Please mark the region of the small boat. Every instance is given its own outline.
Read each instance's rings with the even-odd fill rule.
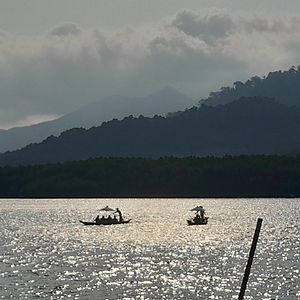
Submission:
[[[200,219],[195,218],[188,220],[187,221],[188,225],[206,225],[208,222],[208,217],[203,218],[205,219],[202,219],[198,218]]]
[[[94,221],[85,221],[79,220],[79,222],[85,225],[109,225],[126,224],[130,222],[131,220],[132,219],[126,220],[123,219],[121,211],[117,208],[115,209],[111,208],[108,206],[105,207],[99,210],[103,214],[101,218],[100,217],[98,214],[96,218]],[[116,214],[120,217],[118,219],[115,214]]]
[[[208,221],[209,218],[204,216],[205,212],[205,209],[201,206],[197,206],[194,208],[190,210],[195,212],[197,212],[196,213],[195,217],[193,217],[187,220],[188,225],[205,225],[209,222]]]
[[[85,221],[79,220],[79,222],[85,225],[111,225],[122,224],[126,224],[130,222],[131,220],[132,219],[120,221],[114,222],[114,220],[108,221],[110,220],[105,219],[104,221],[100,220],[100,222],[90,221]]]

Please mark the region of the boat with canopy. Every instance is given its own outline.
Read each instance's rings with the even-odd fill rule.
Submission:
[[[99,210],[101,215],[97,215],[97,216],[94,221],[85,221],[79,220],[82,224],[87,225],[108,225],[125,224],[129,223],[132,219],[126,220],[124,220],[121,212],[118,208],[114,209],[108,206],[105,207]]]
[[[195,212],[195,216],[194,216],[187,220],[188,225],[206,225],[208,222],[209,217],[205,217],[205,209],[201,206],[197,206],[190,210]]]

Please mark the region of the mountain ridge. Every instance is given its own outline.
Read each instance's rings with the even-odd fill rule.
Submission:
[[[235,81],[232,87],[222,87],[218,92],[211,92],[208,98],[199,100],[199,104],[216,105],[225,104],[242,97],[252,97],[256,96],[274,98],[279,102],[288,105],[295,105],[300,107],[300,66],[297,67],[293,67],[286,71],[277,71],[271,72],[266,76],[263,77],[255,76],[244,82],[240,81]]]
[[[50,136],[41,143],[30,145],[22,149],[0,155],[0,165],[20,165],[41,164],[77,160],[81,160],[98,157],[125,157],[202,156],[213,155],[217,156],[249,154],[283,154],[300,148],[300,109],[278,103],[274,99],[259,97],[250,98],[243,98],[224,105],[213,106],[203,105],[199,108],[194,107],[172,118],[157,116],[150,118],[141,116],[136,118],[132,116],[127,117],[122,120],[114,120],[107,122],[103,122],[101,126],[91,128],[87,130],[82,128],[75,128],[64,132],[58,137]]]
[[[128,115],[137,115],[141,114],[151,116],[157,114],[167,114],[170,109],[184,109],[189,103],[191,107],[196,102],[172,87],[165,87],[160,90],[146,96],[140,97],[113,96],[107,97],[99,101],[87,104],[75,111],[67,114],[57,119],[33,125],[21,127],[17,127],[6,130],[0,130],[0,152],[11,151],[21,148],[31,143],[40,142],[51,135],[57,135],[66,130],[76,127],[82,127],[89,128],[93,126],[99,126],[104,121],[108,121],[114,118],[122,118]]]

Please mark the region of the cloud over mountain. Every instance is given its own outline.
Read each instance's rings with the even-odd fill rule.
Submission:
[[[59,25],[55,27],[49,31],[49,35],[56,36],[63,36],[74,35],[78,35],[81,33],[81,29],[75,24],[71,23],[64,23],[66,24]]]
[[[71,111],[88,102],[92,102],[113,94],[131,95],[146,94],[166,85],[176,86],[184,92],[195,97],[202,96],[224,84],[229,84],[238,79],[242,80],[254,74],[264,74],[271,70],[286,69],[300,61],[300,18],[292,17],[274,17],[243,15],[238,16],[226,11],[217,10],[198,12],[185,10],[156,24],[138,28],[124,28],[113,31],[106,31],[99,29],[83,29],[79,25],[70,23],[61,24],[51,29],[42,36],[13,36],[0,30],[0,105],[1,115],[8,114],[17,121],[24,119],[29,115],[38,115],[61,114]],[[6,121],[2,121],[0,127],[4,125]]]

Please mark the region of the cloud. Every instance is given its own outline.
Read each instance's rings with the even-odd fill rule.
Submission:
[[[58,36],[79,35],[81,34],[81,30],[76,24],[70,23],[66,23],[55,27],[49,31],[49,35],[56,36]]]
[[[78,25],[69,23],[57,25],[42,36],[16,36],[0,31],[0,113],[10,110],[10,123],[24,120],[33,115],[58,115],[69,112],[86,103],[96,101],[113,94],[132,95],[142,95],[147,94],[166,85],[172,85],[195,97],[204,97],[211,91],[217,89],[222,85],[229,84],[237,80],[243,80],[255,74],[265,74],[269,71],[288,68],[300,62],[300,19],[295,17],[270,17],[255,15],[235,15],[229,11],[217,10],[197,12],[185,10],[156,24],[137,28],[124,28],[113,31],[106,31],[98,29],[82,29]]]
[[[226,13],[216,12],[211,12],[207,14],[203,15],[199,15],[198,13],[190,11],[183,11],[178,13],[169,25],[171,28],[175,28],[179,31],[184,32],[187,36],[191,36],[200,40],[202,40],[209,44],[214,44],[214,40],[215,41],[220,38],[223,38],[236,29],[236,21],[234,17]]]
[[[3,129],[9,129],[15,127],[20,127],[27,126],[57,119],[62,116],[60,115],[52,115],[48,114],[34,115],[28,115],[24,117],[22,114],[19,117],[16,122],[16,113],[14,110],[13,112],[7,111],[1,111],[0,114],[0,128]]]

